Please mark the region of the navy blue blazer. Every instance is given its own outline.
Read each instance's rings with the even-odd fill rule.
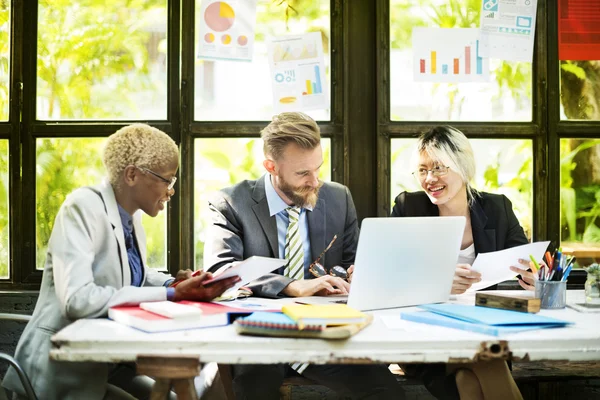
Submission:
[[[511,202],[506,196],[502,195],[483,192],[478,192],[470,208],[471,225],[476,254],[501,250],[529,243],[522,228],[513,211]],[[418,192],[402,192],[396,198],[391,217],[439,216],[439,208],[431,202],[424,191]]]

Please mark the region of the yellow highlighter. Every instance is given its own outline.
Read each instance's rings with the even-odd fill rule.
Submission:
[[[533,256],[534,255],[530,255],[530,258],[532,262],[532,265],[530,262],[531,269],[532,269],[534,274],[537,274],[540,267],[538,263]]]

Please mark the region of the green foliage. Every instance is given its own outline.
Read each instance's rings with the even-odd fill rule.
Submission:
[[[140,112],[136,103],[136,95],[142,91],[156,92],[156,88],[149,75],[148,41],[150,32],[143,27],[152,22],[154,10],[165,11],[165,2],[157,0],[132,0],[125,2],[102,2],[95,0],[74,1],[64,0],[41,0],[39,7],[39,22],[37,72],[37,90],[40,103],[37,117],[57,119],[103,119],[140,118]]]

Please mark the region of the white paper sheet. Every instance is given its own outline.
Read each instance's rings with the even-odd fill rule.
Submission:
[[[231,288],[221,295],[224,296],[238,289],[242,286],[268,273],[285,265],[286,261],[285,259],[280,259],[256,256],[253,256],[243,261],[235,263],[222,267],[213,274],[213,279],[210,281],[216,281],[235,276],[238,276],[242,279]]]
[[[257,0],[202,0],[197,20],[198,45],[196,58],[201,59],[217,59],[247,61],[252,61],[255,30]]]
[[[276,37],[269,43],[268,52],[272,85],[274,108],[276,112],[295,111],[300,111],[329,108],[329,85],[326,80],[322,38],[320,32],[312,32],[301,35],[292,35]]]
[[[481,33],[481,56],[511,61],[519,61],[532,62],[536,19],[537,0],[482,0],[482,5],[480,21]]]
[[[415,82],[489,82],[490,76],[489,59],[481,56],[480,52],[481,44],[479,38],[479,29],[473,28],[414,28],[412,34],[413,60],[413,76]]]
[[[517,261],[523,259],[529,260],[529,256],[533,255],[536,260],[542,260],[544,254],[550,242],[546,241],[544,242],[537,242],[519,246],[499,251],[479,254],[472,265],[471,269],[482,273],[482,281],[471,286],[466,292],[473,292],[513,278],[517,275],[508,268],[511,266],[526,268]]]

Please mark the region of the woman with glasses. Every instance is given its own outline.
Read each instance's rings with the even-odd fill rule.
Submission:
[[[149,397],[150,383],[148,378],[135,376],[135,371],[130,366],[112,366],[96,363],[62,363],[49,360],[50,337],[75,320],[85,318],[106,318],[109,307],[137,304],[141,302],[191,300],[206,301],[211,300],[235,284],[237,278],[230,278],[206,287],[202,283],[212,276],[208,272],[192,278],[190,270],[180,271],[175,278],[149,268],[146,263],[146,245],[140,210],[155,218],[174,194],[179,154],[177,144],[162,131],[144,124],[134,124],[121,129],[108,138],[103,155],[103,161],[108,173],[108,179],[98,186],[83,187],[75,190],[66,198],[57,215],[49,242],[47,256],[38,300],[32,318],[21,336],[15,356],[31,380],[35,392],[45,399],[133,399],[121,387],[138,397]],[[2,384],[19,396],[26,396],[14,370],[9,370]]]
[[[475,283],[481,281],[481,274],[470,269],[478,253],[496,251],[529,243],[513,211],[511,202],[503,195],[494,194],[476,191],[470,184],[475,174],[475,160],[472,148],[466,136],[458,130],[449,126],[438,126],[419,136],[414,164],[416,168],[413,174],[423,190],[419,192],[403,192],[397,195],[391,217],[443,216],[466,216],[466,223],[452,286],[451,294],[462,294]],[[506,399],[523,399],[504,360],[467,364],[458,364],[452,367],[442,364],[403,365],[406,374],[420,378],[431,393],[439,398],[448,399],[462,398],[469,399],[499,398]],[[533,289],[533,275],[517,269],[524,278],[518,282],[526,289]],[[528,261],[520,260],[527,267]]]

